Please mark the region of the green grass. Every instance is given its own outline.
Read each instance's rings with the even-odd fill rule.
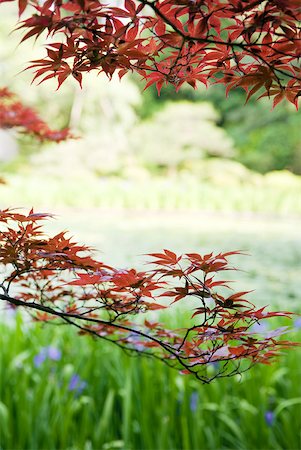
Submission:
[[[141,211],[152,210],[174,211],[179,210],[191,211],[200,210],[206,211],[235,212],[276,213],[280,215],[301,216],[301,182],[299,178],[293,183],[281,183],[276,180],[271,182],[268,177],[264,178],[258,183],[247,180],[243,182],[235,180],[229,183],[218,184],[201,181],[194,177],[164,178],[143,179],[138,181],[119,179],[98,179],[92,176],[77,179],[60,177],[52,178],[33,174],[29,176],[7,176],[7,185],[0,185],[0,200],[12,206],[20,204],[20,193],[22,193],[22,205],[45,207],[89,207],[137,210]]]
[[[241,378],[226,379],[207,385],[201,385],[190,377],[181,375],[156,361],[127,356],[120,350],[100,341],[75,335],[71,330],[50,325],[30,325],[23,323],[19,316],[16,323],[1,325],[0,335],[1,349],[0,423],[1,431],[1,449],[28,450],[73,449],[79,450],[116,449],[158,450],[187,449],[230,449],[295,450],[300,449],[301,394],[300,389],[300,349],[287,352],[274,366],[256,367]],[[43,346],[54,345],[62,351],[61,361],[46,360],[38,367],[34,367],[34,357]],[[88,383],[80,394],[67,390],[70,379],[75,373]],[[265,420],[265,411],[274,411],[275,417],[273,424],[269,426]]]

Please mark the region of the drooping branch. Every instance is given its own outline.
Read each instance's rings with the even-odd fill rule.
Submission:
[[[14,307],[21,307],[29,312],[36,321],[55,321],[59,319],[77,328],[81,334],[87,334],[109,341],[130,352],[156,358],[185,373],[193,375],[206,384],[214,379],[240,373],[256,363],[270,363],[281,349],[295,344],[290,342],[276,340],[286,330],[280,329],[262,336],[252,330],[252,325],[259,321],[278,316],[291,317],[291,312],[266,312],[264,308],[258,309],[245,298],[247,291],[224,296],[215,288],[228,288],[227,281],[215,280],[214,274],[231,269],[226,258],[240,252],[230,252],[216,255],[210,254],[202,256],[193,252],[178,256],[169,250],[150,255],[154,269],[146,272],[139,272],[134,269],[116,269],[94,259],[87,248],[72,242],[63,232],[49,239],[41,230],[40,222],[48,217],[44,214],[36,214],[32,211],[27,215],[5,209],[0,215],[3,228],[0,237],[1,248],[0,255],[1,262],[6,268],[6,274],[1,283],[2,293],[0,298]],[[192,317],[188,326],[184,324],[178,329],[170,329],[157,320],[151,320],[148,314],[161,309],[171,309],[174,302],[185,301],[190,304],[195,299],[192,309]],[[18,296],[9,294],[12,289],[18,291]],[[207,369],[214,364],[213,374]]]

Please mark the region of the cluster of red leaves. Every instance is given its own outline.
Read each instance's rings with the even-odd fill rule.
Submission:
[[[37,37],[46,32],[48,44],[45,58],[33,61],[30,67],[35,69],[35,79],[45,80],[53,77],[57,78],[59,86],[71,75],[81,84],[83,74],[95,70],[111,77],[116,70],[121,78],[128,71],[135,71],[145,79],[147,87],[155,83],[159,92],[163,85],[170,83],[178,90],[184,82],[195,88],[198,81],[204,84],[221,83],[226,85],[226,90],[237,87],[243,88],[249,97],[257,93],[261,96],[274,97],[274,106],[285,98],[297,106],[301,90],[301,72],[299,63],[301,54],[301,9],[300,0],[124,0],[124,4],[94,0],[48,0],[41,2],[37,0],[18,0],[20,17],[23,13],[28,16],[18,24],[20,28],[25,30],[23,41],[32,37]],[[1,3],[15,0],[0,0]]]
[[[33,135],[42,141],[47,140],[57,142],[59,142],[71,137],[70,134],[69,129],[55,130],[50,129],[46,123],[38,116],[36,112],[29,107],[24,106],[10,90],[6,88],[0,88],[0,128],[14,128],[21,129],[24,133]]]
[[[110,341],[131,352],[136,352],[157,358],[187,374],[192,374],[204,383],[216,378],[234,375],[247,369],[256,363],[270,363],[280,350],[296,344],[288,341],[278,340],[278,336],[284,332],[284,328],[261,334],[252,330],[252,326],[262,320],[277,316],[292,317],[290,312],[267,312],[265,307],[257,308],[245,298],[247,291],[222,295],[221,291],[230,289],[226,281],[215,280],[215,274],[231,269],[227,258],[240,252],[201,255],[196,253],[189,253],[179,256],[168,250],[150,255],[152,270],[138,272],[134,269],[117,269],[101,262],[93,257],[90,249],[72,242],[63,232],[48,238],[43,231],[41,224],[49,215],[36,213],[22,214],[13,210],[2,210],[0,214],[0,262],[5,268],[0,286],[3,292],[0,298],[14,307],[22,306],[31,313],[35,320],[48,321],[61,321],[78,328],[80,334],[89,334]],[[170,330],[159,321],[155,310],[172,309],[172,303],[183,301],[192,312],[191,326]],[[215,362],[213,372],[207,368]],[[134,321],[136,315],[140,320]]]

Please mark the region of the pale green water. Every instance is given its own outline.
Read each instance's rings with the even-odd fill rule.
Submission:
[[[287,220],[269,216],[259,216],[232,214],[231,215],[199,213],[173,213],[121,211],[65,209],[54,211],[58,218],[47,225],[50,233],[66,230],[78,241],[92,246],[100,252],[100,258],[110,264],[118,266],[142,266],[146,259],[143,254],[168,248],[178,253],[193,252],[203,253],[233,250],[242,250],[250,255],[232,258],[234,266],[242,270],[228,275],[239,282],[232,286],[236,289],[251,290],[255,288],[256,292],[250,295],[250,299],[261,305],[270,304],[284,308],[300,310],[301,264],[301,220]]]

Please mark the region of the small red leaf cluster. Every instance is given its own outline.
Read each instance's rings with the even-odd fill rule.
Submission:
[[[246,299],[248,292],[226,293],[230,289],[227,281],[216,279],[216,275],[232,269],[228,262],[228,258],[241,252],[231,252],[201,255],[197,253],[178,255],[167,249],[160,253],[150,254],[150,268],[146,271],[138,271],[132,268],[121,269],[112,267],[94,258],[90,249],[74,242],[63,233],[50,237],[44,234],[42,224],[50,215],[31,212],[27,214],[7,209],[0,212],[0,261],[3,267],[0,298],[13,307],[23,307],[33,316],[34,320],[64,322],[78,329],[80,334],[88,334],[112,342],[128,351],[155,357],[184,373],[191,374],[206,384],[214,379],[241,373],[257,363],[269,364],[283,349],[297,344],[277,338],[287,330],[283,328],[264,334],[253,329],[253,325],[273,317],[291,317],[293,313],[285,311],[268,312],[265,307],[258,308]],[[167,309],[172,314],[173,303],[181,301],[185,309],[191,310],[191,322],[178,329],[169,329],[159,318],[157,310]]]
[[[33,61],[29,67],[35,70],[35,79],[44,80],[56,77],[59,86],[71,75],[81,84],[83,74],[95,70],[110,77],[117,71],[121,77],[128,72],[137,72],[146,82],[146,87],[155,84],[159,93],[163,85],[172,84],[178,90],[185,82],[195,88],[198,82],[205,84],[224,83],[227,92],[233,88],[240,87],[246,91],[248,99],[257,92],[261,96],[268,96],[274,98],[274,106],[285,99],[297,106],[301,90],[301,71],[300,67],[301,47],[301,9],[299,0],[127,0],[120,2],[105,2],[98,0],[48,0],[41,2],[37,0],[19,0],[19,15],[28,14],[18,25],[25,33],[22,41],[42,35],[47,36],[46,54],[44,58]],[[0,0],[2,3],[15,0]]]
[[[32,135],[43,141],[47,140],[50,141],[59,142],[71,137],[69,130],[67,128],[60,130],[53,130],[40,118],[36,112],[29,107],[23,105],[23,103],[17,99],[16,95],[6,88],[0,88],[0,128],[7,128],[5,129],[16,128],[22,130],[24,133]]]

